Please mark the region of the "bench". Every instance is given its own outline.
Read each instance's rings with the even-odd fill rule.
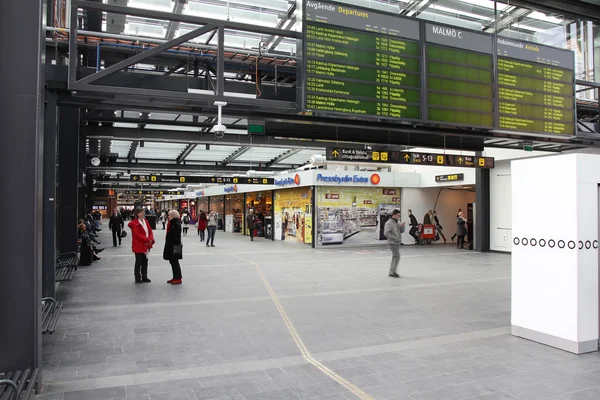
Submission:
[[[56,253],[56,257],[55,268],[56,268],[55,279],[57,282],[68,281],[72,280],[73,275],[75,270],[77,270],[78,258],[76,252],[62,253],[61,254],[57,249]]]
[[[23,371],[10,372],[5,374],[0,374],[0,399],[5,400],[29,400],[34,391],[37,382],[38,372],[37,368],[33,370],[27,369]]]
[[[57,302],[54,298],[50,297],[42,298],[42,334],[53,334],[60,314],[64,305],[62,301]]]

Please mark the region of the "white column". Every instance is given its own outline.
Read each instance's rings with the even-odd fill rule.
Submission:
[[[598,350],[599,327],[598,266],[598,185],[600,181],[600,155],[571,154],[512,161],[512,220],[513,236],[512,259],[512,334],[578,354]]]

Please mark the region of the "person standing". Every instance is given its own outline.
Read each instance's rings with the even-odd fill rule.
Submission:
[[[163,210],[160,216],[160,220],[162,224],[163,228],[161,229],[165,230],[166,223],[168,220],[167,212],[164,210]]]
[[[436,230],[439,235],[443,238],[444,242],[444,245],[447,241],[447,240],[443,232],[443,228],[441,225],[437,216],[437,212],[435,211],[433,211],[433,218],[436,226]]]
[[[183,223],[183,235],[186,236],[189,228],[190,218],[190,217],[186,209],[185,208],[181,215],[181,220]]]
[[[411,228],[409,232],[410,236],[414,237],[415,243],[419,243],[419,237],[415,234],[418,230],[418,222],[415,216],[413,215],[412,210],[409,209],[408,212],[410,223],[409,224]]]
[[[254,209],[250,209],[246,217],[246,220],[247,228],[249,231],[250,236],[250,240],[253,241],[256,216],[254,212]]]
[[[124,222],[122,218],[117,209],[115,209],[112,214],[109,221],[109,228],[112,232],[113,242],[113,247],[117,247],[117,238],[119,247],[122,241],[121,232],[124,227]]]
[[[163,254],[163,259],[168,260],[172,268],[173,278],[166,282],[175,285],[182,284],[182,275],[179,260],[182,259],[182,243],[181,239],[182,229],[179,213],[175,210],[171,210],[168,215],[168,221],[165,244]]]
[[[460,207],[457,212],[456,216],[457,220],[459,216],[462,211],[462,210]],[[452,235],[451,239],[454,243],[454,241],[457,235],[456,231],[453,236]]]
[[[218,214],[213,210],[212,209],[207,217],[207,227],[208,235],[206,241],[206,247],[209,247],[209,241],[210,243],[210,247],[215,247],[214,244],[214,240],[217,227],[218,223]]]
[[[152,230],[149,223],[145,217],[145,210],[142,208],[136,208],[133,213],[134,218],[128,225],[132,232],[132,250],[135,255],[134,275],[136,283],[151,282],[147,275],[148,273],[148,259],[149,253],[155,242]]]
[[[432,223],[431,219],[431,215],[432,211],[430,210],[429,212],[425,214],[423,222],[423,225],[431,225]]]
[[[387,238],[388,244],[392,253],[392,258],[390,266],[389,275],[391,277],[397,278],[401,277],[397,273],[397,268],[400,261],[400,254],[401,236],[404,231],[404,223],[399,223],[400,215],[400,210],[393,210],[391,217],[384,226],[384,236]]]
[[[197,223],[198,234],[200,235],[200,241],[204,243],[205,237],[205,233],[207,226],[207,216],[205,212],[201,210],[200,211]]]
[[[456,234],[458,238],[457,241],[457,249],[464,249],[464,239],[467,234],[466,220],[463,215],[463,214],[462,210],[458,215],[457,220],[457,229]]]

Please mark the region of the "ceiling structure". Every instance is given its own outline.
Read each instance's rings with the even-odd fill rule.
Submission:
[[[301,27],[301,11],[294,0],[111,0],[74,1],[82,7],[72,17],[78,19],[80,29],[73,41],[79,51],[77,75],[83,77],[110,67],[126,58],[201,28],[200,20],[223,21],[224,42],[219,50],[219,29],[210,30],[177,46],[133,65],[103,80],[109,85],[102,91],[73,90],[59,97],[59,104],[82,107],[82,133],[86,137],[88,154],[105,157],[97,173],[157,172],[232,173],[253,169],[276,171],[296,168],[307,163],[312,155],[324,154],[326,145],[336,143],[358,146],[368,143],[383,143],[405,149],[417,146],[477,151],[486,146],[520,149],[526,143],[532,142],[534,148],[547,151],[563,151],[593,144],[556,139],[492,135],[445,127],[417,130],[413,127],[361,121],[311,118],[299,114],[295,108],[296,74],[296,45]],[[572,44],[572,28],[582,17],[600,24],[600,13],[591,13],[597,6],[573,1],[567,10],[556,7],[555,1],[425,0],[344,0],[343,2],[393,13],[565,48]],[[49,88],[64,89],[64,71],[69,49],[69,34],[60,28],[66,26],[69,10],[60,10],[61,1],[47,38],[49,52],[55,59],[56,68],[48,69]],[[225,139],[219,139],[209,132],[215,121],[215,109],[211,101],[193,102],[189,94],[194,91],[206,97],[218,89],[219,54],[223,54],[222,76],[225,95],[240,97],[239,103],[225,107],[223,122],[227,127]],[[581,90],[578,111],[581,121],[597,122],[598,117],[597,90]],[[248,120],[256,116],[266,120],[267,138],[248,135]],[[173,98],[159,97],[157,92],[172,89]],[[580,125],[593,139],[595,134],[588,126]],[[148,86],[153,90],[147,95],[140,95]],[[137,13],[128,7],[145,10]],[[531,11],[531,4],[541,11]]]

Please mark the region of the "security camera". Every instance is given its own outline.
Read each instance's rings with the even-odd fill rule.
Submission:
[[[227,129],[225,125],[221,124],[217,124],[212,127],[211,132],[213,132],[218,135],[220,134],[224,134],[226,130]]]

